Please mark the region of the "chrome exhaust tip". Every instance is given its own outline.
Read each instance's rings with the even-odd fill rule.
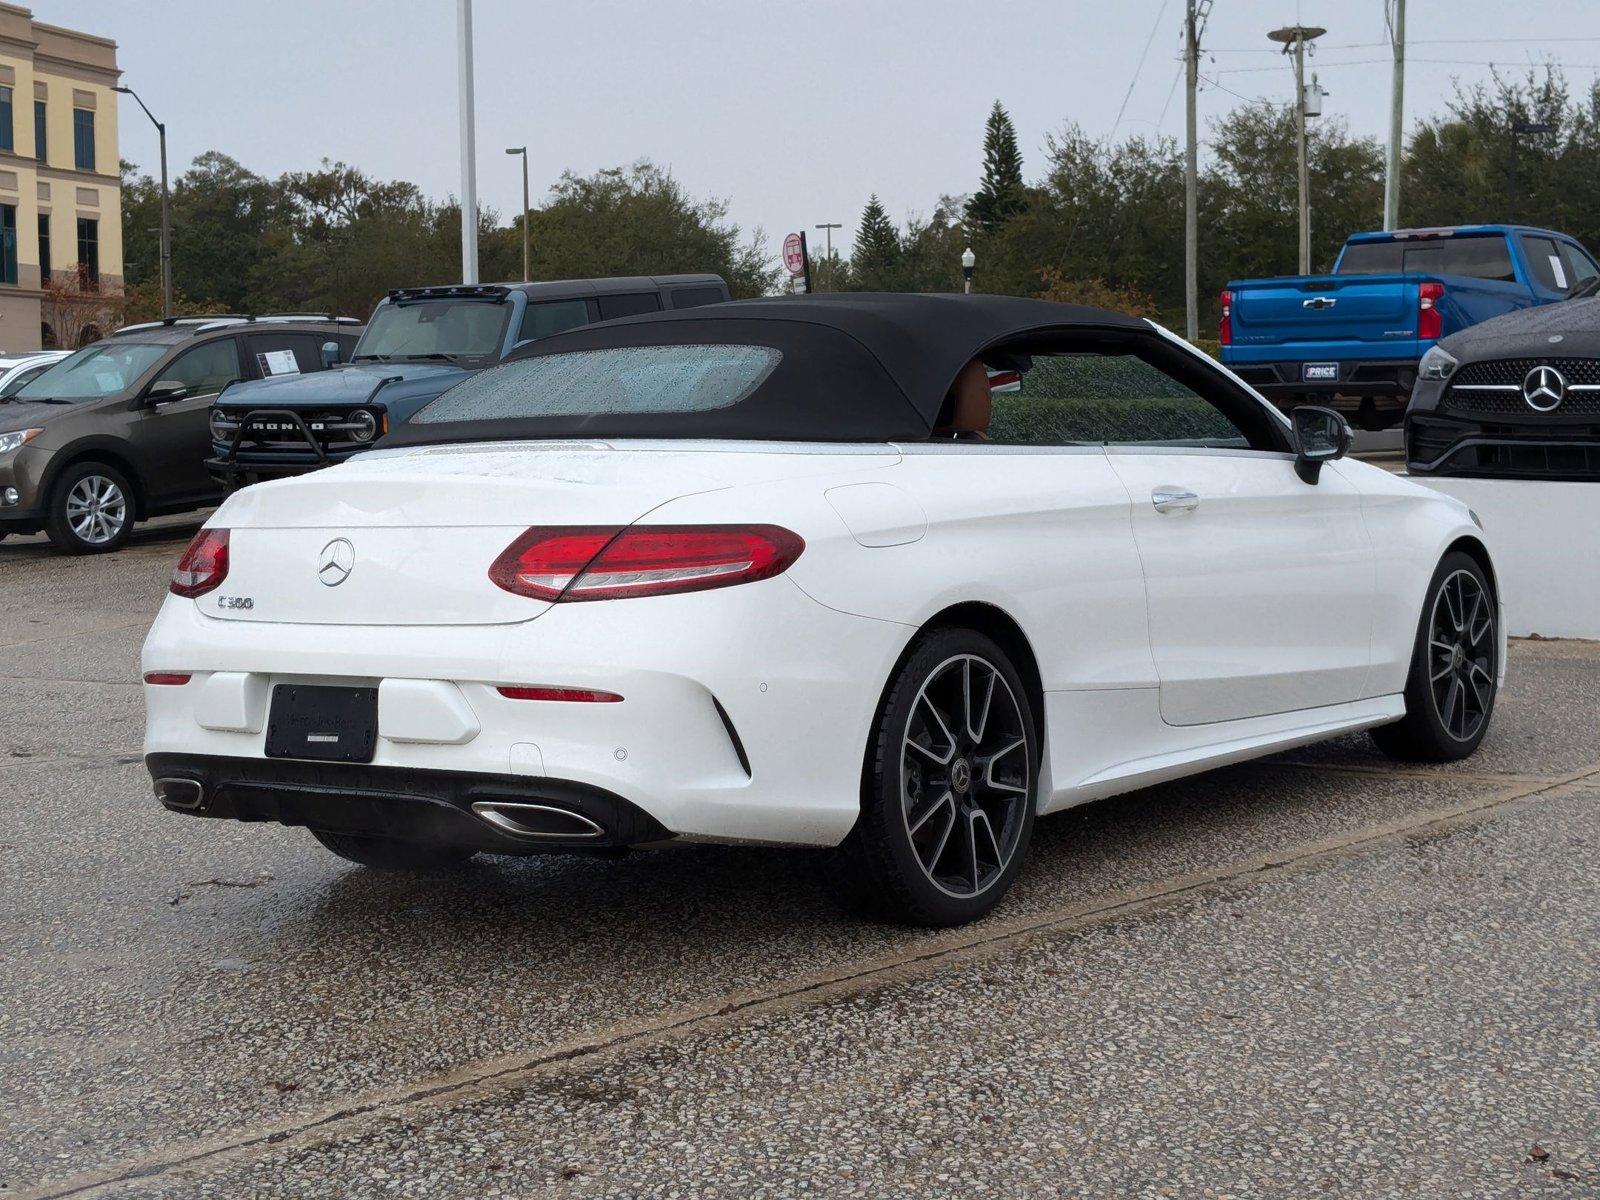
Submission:
[[[474,814],[501,833],[520,839],[554,841],[596,841],[605,837],[605,830],[601,825],[582,814],[566,809],[536,803],[504,801],[477,801],[470,806]]]
[[[177,777],[159,778],[154,783],[154,791],[156,796],[165,807],[180,811],[195,811],[201,807],[205,798],[203,785],[197,780]]]

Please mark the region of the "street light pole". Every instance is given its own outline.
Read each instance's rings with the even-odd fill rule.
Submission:
[[[505,153],[509,155],[520,155],[522,159],[522,193],[523,197],[522,234],[522,278],[524,282],[530,281],[529,226],[529,184],[527,146],[516,148],[506,148]]]
[[[1271,40],[1284,44],[1284,53],[1293,53],[1295,61],[1296,98],[1295,103],[1297,146],[1298,240],[1298,274],[1310,274],[1309,176],[1307,154],[1306,103],[1304,61],[1306,43],[1324,34],[1326,30],[1319,27],[1307,27],[1298,25],[1273,31],[1268,35]]]
[[[1531,123],[1513,117],[1510,127],[1510,157],[1508,219],[1514,223],[1517,219],[1519,172],[1519,156],[1520,136],[1527,134],[1549,133],[1555,128],[1551,123]]]
[[[171,264],[170,196],[169,191],[165,125],[156,119],[142,100],[130,87],[116,86],[116,92],[132,96],[157,129],[159,142],[161,186],[161,204],[159,252],[162,286],[162,317],[167,319],[173,316]]]
[[[478,239],[475,171],[475,132],[472,19],[471,0],[457,0],[457,12],[461,187],[461,227],[462,283],[478,284]]]

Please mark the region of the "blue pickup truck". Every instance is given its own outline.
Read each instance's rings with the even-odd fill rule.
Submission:
[[[1557,301],[1600,272],[1592,255],[1571,237],[1553,231],[1518,226],[1476,225],[1352,234],[1329,274],[1232,281],[1221,294],[1221,361],[1285,410],[1306,403],[1327,404],[1351,413],[1364,429],[1377,429],[1399,423],[1414,384],[1419,360],[1438,339],[1490,318],[1523,308]]]

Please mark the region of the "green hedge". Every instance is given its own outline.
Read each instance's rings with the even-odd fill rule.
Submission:
[[[1039,356],[1025,375],[1021,393],[996,395],[990,433],[995,440],[1021,442],[1186,440],[1231,439],[1238,433],[1216,408],[1161,372],[1133,356],[1087,355]]]

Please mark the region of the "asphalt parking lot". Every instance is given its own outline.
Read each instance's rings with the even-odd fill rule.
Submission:
[[[1359,737],[1098,804],[1042,822],[1028,871],[994,918],[941,934],[859,924],[833,909],[806,854],[696,847],[611,859],[480,860],[459,874],[411,879],[363,872],[319,849],[303,831],[183,819],[159,809],[140,761],[139,644],[194,518],[153,525],[120,555],[61,559],[34,538],[0,542],[0,1107],[0,1196],[1275,1196],[1600,1196],[1600,643],[1518,642],[1490,738],[1474,760],[1440,769],[1395,769]]]

